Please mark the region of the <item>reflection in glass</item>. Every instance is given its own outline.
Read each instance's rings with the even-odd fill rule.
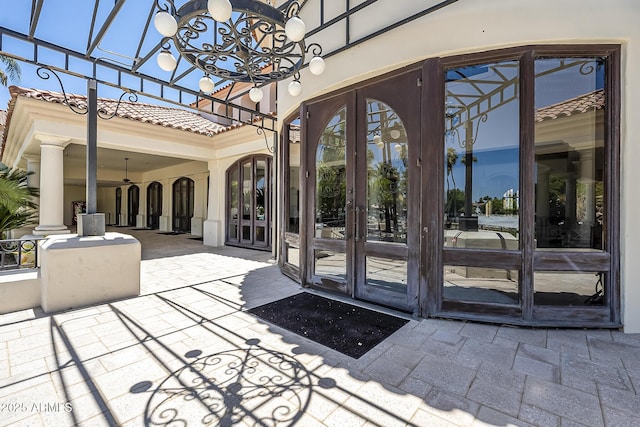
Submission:
[[[402,260],[374,257],[366,257],[366,268],[367,286],[405,294],[407,290],[407,260]]]
[[[289,151],[288,155],[289,163],[289,188],[288,201],[289,205],[288,212],[288,222],[286,225],[286,232],[299,234],[300,208],[300,162],[301,158],[300,145],[300,120],[296,118],[288,127],[289,142],[288,147]]]
[[[242,219],[247,220],[251,220],[251,206],[252,188],[251,162],[246,162],[248,163],[243,164],[243,192]]]
[[[446,73],[445,137],[445,186],[444,190],[445,244],[452,247],[452,241],[467,239],[465,247],[478,247],[490,249],[518,249],[519,221],[519,177],[520,173],[519,156],[519,88],[518,61],[501,62],[448,69]],[[460,231],[466,232],[461,237]]]
[[[535,272],[534,277],[534,304],[539,305],[574,306],[600,306],[604,304],[603,280],[605,279],[605,273],[601,272],[561,272],[557,271],[549,272]]]
[[[346,107],[342,107],[329,122],[323,132],[318,142],[316,153],[316,196],[315,201],[316,237],[332,239],[345,239],[346,180]]]
[[[286,261],[287,263],[299,268],[300,266],[299,259],[299,255],[300,251],[298,246],[290,244],[287,243],[286,246],[287,250],[286,251]]]
[[[263,160],[256,161],[255,182],[255,205],[256,215],[255,219],[258,221],[265,221],[265,211],[266,207],[265,202],[265,192],[266,170],[266,162]]]
[[[344,283],[346,280],[346,254],[344,253],[322,250],[315,250],[315,270],[314,272],[316,276],[322,276],[325,278],[324,283],[329,283],[333,281],[340,283]]]
[[[234,168],[229,177],[230,195],[230,200],[229,204],[230,212],[230,218],[234,220],[238,220],[238,212],[239,190],[239,172],[237,168]]]
[[[535,100],[536,213],[535,235],[537,248],[557,248],[603,250],[603,223],[606,217],[604,186],[605,96],[604,90],[605,76],[604,60],[597,58],[536,59]]]
[[[444,270],[444,277],[443,298],[447,300],[507,304],[519,304],[519,275],[517,270],[508,270],[491,268],[445,265]]]
[[[265,242],[265,227],[261,226],[256,226],[255,229],[255,241],[258,242]]]
[[[367,199],[367,239],[371,240],[402,243],[406,243],[407,215],[407,137],[405,129],[401,121],[393,110],[387,105],[379,101],[368,99],[367,104],[368,148],[367,152],[368,174]]]

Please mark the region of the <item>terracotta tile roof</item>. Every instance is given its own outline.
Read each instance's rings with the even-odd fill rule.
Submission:
[[[552,120],[561,117],[567,117],[575,114],[584,113],[589,111],[602,109],[605,105],[605,97],[604,90],[600,89],[577,97],[544,107],[537,109],[535,118],[536,122],[541,122],[547,120]]]
[[[213,122],[192,111],[138,102],[128,102],[126,95],[117,111],[117,117],[153,124],[207,136],[212,136],[218,133],[225,131],[227,127]],[[62,104],[66,101],[62,93],[52,91],[22,88],[12,85],[9,89],[13,100],[19,96]],[[104,98],[98,98],[98,108],[108,115],[112,114],[117,104],[117,100]],[[86,96],[81,95],[67,94],[68,102],[74,106],[84,105],[86,101]]]

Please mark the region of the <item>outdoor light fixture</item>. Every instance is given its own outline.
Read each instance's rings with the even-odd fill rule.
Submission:
[[[199,81],[199,87],[201,91],[205,93],[209,93],[213,91],[215,86],[215,85],[212,79],[207,75],[204,75]]]
[[[157,13],[154,19],[154,27],[163,36],[162,49],[157,58],[158,64],[165,71],[174,71],[178,62],[171,52],[171,40],[179,55],[191,64],[204,72],[205,76],[200,81],[200,88],[204,93],[214,90],[206,79],[212,80],[207,76],[215,76],[225,80],[252,83],[254,87],[249,94],[252,101],[259,103],[263,96],[259,86],[293,77],[293,81],[287,87],[292,96],[298,96],[302,90],[299,71],[305,63],[305,56],[312,55],[308,68],[313,75],[323,74],[325,63],[321,56],[322,48],[316,43],[305,45],[306,25],[298,16],[301,6],[297,1],[287,2],[286,10],[282,11],[261,0],[189,0],[177,9],[174,0],[156,0]]]

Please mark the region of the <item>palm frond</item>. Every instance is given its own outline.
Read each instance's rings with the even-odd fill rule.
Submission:
[[[18,83],[21,79],[21,69],[18,61],[12,58],[6,56],[0,55],[0,61],[4,66],[4,70],[0,70],[0,82],[3,86],[7,86],[8,80]]]

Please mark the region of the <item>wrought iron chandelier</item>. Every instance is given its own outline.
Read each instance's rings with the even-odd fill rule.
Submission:
[[[306,26],[298,16],[301,6],[297,1],[288,1],[285,12],[259,0],[190,0],[177,9],[174,0],[155,0],[159,11],[154,18],[154,27],[164,37],[161,51],[157,58],[158,64],[165,71],[174,71],[178,63],[170,50],[172,41],[179,55],[194,66],[203,71],[204,75],[199,82],[201,92],[210,93],[216,87],[210,76],[238,82],[252,83],[254,87],[248,93],[253,102],[260,102],[263,95],[260,86],[294,76],[288,87],[289,94],[298,96],[302,90],[299,71],[305,62],[305,55],[314,55],[308,64],[311,74],[320,75],[325,69],[321,46],[316,43],[305,45]]]

